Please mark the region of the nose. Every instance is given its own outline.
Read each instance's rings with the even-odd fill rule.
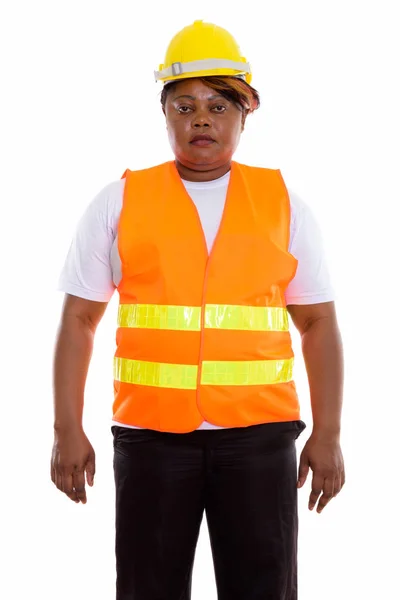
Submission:
[[[192,127],[196,129],[203,127],[210,127],[211,125],[211,119],[208,110],[197,110],[194,115],[192,122]]]

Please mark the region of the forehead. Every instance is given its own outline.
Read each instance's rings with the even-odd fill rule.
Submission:
[[[184,96],[190,96],[194,98],[194,99],[205,100],[209,99],[213,97],[222,97],[219,92],[207,86],[201,81],[198,79],[188,79],[178,83],[168,95],[168,98],[173,102],[177,97]]]

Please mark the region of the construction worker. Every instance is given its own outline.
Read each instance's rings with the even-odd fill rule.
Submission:
[[[340,441],[343,371],[342,345],[319,229],[307,205],[287,189],[279,170],[246,166],[232,160],[248,116],[259,107],[259,95],[251,84],[251,69],[231,34],[216,25],[197,21],[174,36],[155,78],[163,84],[161,100],[174,160],[143,170],[126,170],[122,178],[103,189],[88,208],[79,225],[61,277],[60,287],[66,294],[55,352],[54,379],[55,436],[51,464],[51,479],[72,501],[86,503],[86,484],[93,486],[96,455],[82,427],[84,389],[96,328],[115,289],[120,297],[114,370],[115,392],[112,422],[116,500],[116,600],[189,600],[193,562],[202,517],[207,515],[219,600],[295,600],[297,596],[297,493],[313,470],[309,508],[321,511],[342,488],[345,476]],[[293,374],[293,356],[288,315],[301,335],[313,413],[313,429],[297,464],[295,441],[304,429]]]

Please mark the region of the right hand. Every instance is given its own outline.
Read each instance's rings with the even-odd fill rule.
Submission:
[[[85,486],[85,472],[88,485],[93,487],[95,471],[95,452],[87,437],[82,429],[70,429],[63,432],[55,432],[51,461],[51,479],[58,489],[63,492],[74,502],[86,504],[87,500]]]

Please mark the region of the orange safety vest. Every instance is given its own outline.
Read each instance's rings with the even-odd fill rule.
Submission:
[[[292,377],[293,355],[284,292],[297,270],[297,261],[288,251],[290,228],[290,206],[288,194],[279,170],[251,167],[232,161],[230,181],[221,225],[210,256],[196,208],[186,191],[173,161],[144,170],[124,172],[125,189],[118,236],[122,275],[118,288],[120,299],[114,372],[115,397],[112,416],[116,422],[155,430],[182,433],[197,429],[204,420],[223,427],[243,427],[261,423],[296,420],[300,418],[298,397]]]

